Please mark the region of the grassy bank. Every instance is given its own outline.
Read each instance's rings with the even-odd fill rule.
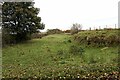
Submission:
[[[107,46],[115,46],[119,44],[120,42],[120,38],[119,34],[120,30],[116,30],[118,29],[114,30],[101,30],[95,31],[97,30],[87,31],[82,31],[75,35],[74,34],[74,39],[81,44],[83,44],[95,46],[104,46],[102,47]]]
[[[29,77],[45,79],[53,79],[51,78],[58,79],[68,79],[85,78],[94,79],[92,78],[97,78],[97,79],[109,77],[109,76],[113,78],[118,78],[118,64],[117,66],[118,60],[118,46],[102,47],[97,47],[82,45],[80,45],[74,41],[71,35],[59,34],[53,34],[55,35],[51,35],[41,38],[43,39],[36,39],[29,41],[26,43],[9,46],[5,48],[3,48],[3,77],[8,78],[13,78],[17,77],[22,78],[27,78]],[[74,48],[82,49],[84,51],[82,52],[75,52],[76,54],[70,51],[75,49]]]

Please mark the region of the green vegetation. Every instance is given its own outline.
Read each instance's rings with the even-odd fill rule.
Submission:
[[[119,44],[120,42],[119,30],[115,29],[117,30],[101,30],[95,31],[97,30],[92,31],[94,30],[90,31],[83,31],[78,34],[74,35],[74,39],[81,44],[83,44],[95,46],[104,46],[102,47],[107,46],[115,46]]]
[[[78,42],[74,41],[74,39],[72,35],[60,34],[52,34],[54,35],[50,35],[46,36],[41,39],[35,39],[31,40],[26,43],[22,43],[10,46],[3,48],[3,78],[30,78],[49,79],[78,79],[76,78],[84,79],[88,79],[86,78],[93,79],[117,79],[118,77],[119,72],[118,71],[118,49],[119,45],[117,46],[100,46],[102,47],[91,46],[83,44],[78,44]],[[89,31],[84,31],[86,32],[81,32],[78,34],[76,35],[82,35],[84,36],[89,35]],[[97,35],[96,30],[94,35]]]
[[[47,34],[58,34],[62,33],[62,30],[58,29],[48,29],[47,32]]]
[[[29,40],[31,38],[31,34],[34,33],[38,32],[38,30],[43,29],[44,29],[45,25],[46,24],[41,23],[41,17],[38,17],[39,9],[34,7],[34,3],[32,1],[30,2],[4,2],[2,6],[2,33],[3,45],[7,44],[11,44],[15,43],[14,44],[19,42]]]
[[[15,79],[24,78],[37,78],[45,80],[52,79],[52,80],[75,79],[88,79],[92,80],[95,79],[100,80],[100,79],[104,80],[108,79],[112,80],[119,79],[119,73],[118,58],[120,51],[118,51],[119,47],[120,47],[119,42],[120,44],[120,37],[118,34],[118,30],[107,29],[94,31],[90,29],[90,31],[83,31],[81,25],[76,23],[71,28],[71,30],[62,31],[58,29],[50,29],[45,33],[38,33],[40,29],[44,29],[45,25],[45,24],[41,23],[41,17],[38,17],[39,9],[34,7],[34,3],[32,2],[4,2],[2,8],[2,42],[3,46],[2,53],[2,76],[3,80],[6,78],[17,78]]]

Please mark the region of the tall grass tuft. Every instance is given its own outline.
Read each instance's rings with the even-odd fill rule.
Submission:
[[[74,55],[80,54],[78,55],[83,55],[83,54],[85,51],[83,48],[78,46],[73,45],[71,46],[70,47],[69,52]]]

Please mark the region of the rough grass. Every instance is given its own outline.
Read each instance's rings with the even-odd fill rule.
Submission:
[[[97,30],[87,31],[82,31],[75,35],[74,34],[74,39],[81,44],[85,44],[95,46],[99,46],[97,45],[102,46],[115,46],[119,44],[120,42],[120,38],[119,34],[120,30],[116,30],[118,29],[114,30],[103,30],[95,31]]]
[[[3,78],[16,78],[14,77],[23,78],[31,78],[50,79],[74,79],[79,78],[83,79],[87,78],[91,79],[96,78],[98,79],[112,77],[113,79],[118,78],[118,64],[117,66],[118,60],[118,47],[92,47],[84,45],[79,45],[72,39],[71,35],[59,34],[53,34],[55,35],[51,35],[41,38],[43,39],[36,39],[29,41],[26,43],[9,46],[5,48],[3,48],[3,58],[2,56],[3,62]],[[76,54],[75,55],[70,53],[70,47],[73,45],[83,48],[86,51],[82,54],[84,55]]]

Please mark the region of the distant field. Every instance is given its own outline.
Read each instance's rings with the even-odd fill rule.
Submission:
[[[2,52],[3,58],[3,77],[6,78],[13,78],[17,77],[22,78],[26,78],[30,77],[44,79],[74,79],[79,78],[83,79],[85,78],[94,79],[92,78],[102,79],[110,77],[111,78],[112,77],[113,79],[118,78],[118,52],[119,44],[118,46],[98,47],[89,46],[81,44],[81,45],[74,41],[73,37],[72,35],[60,34],[54,34],[41,38],[43,39],[34,39],[25,43],[18,44],[16,45],[10,46],[3,48],[3,54]],[[75,47],[84,51],[73,53]]]

